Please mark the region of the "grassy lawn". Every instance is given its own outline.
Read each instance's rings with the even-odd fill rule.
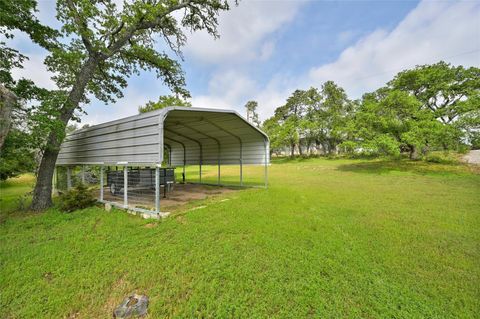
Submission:
[[[310,159],[293,161],[281,160],[270,166],[270,189],[247,189],[229,194],[229,201],[205,200],[203,209],[177,212],[165,220],[153,223],[119,211],[106,212],[96,207],[64,215],[54,209],[42,214],[13,213],[2,219],[0,227],[0,318],[111,318],[112,309],[130,292],[144,293],[150,297],[149,317],[278,318],[479,318],[480,300],[480,175],[463,166],[407,162]],[[13,205],[12,195],[28,191],[31,177],[1,184],[2,214]]]

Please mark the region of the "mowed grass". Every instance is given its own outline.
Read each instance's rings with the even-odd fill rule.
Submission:
[[[0,218],[5,218],[5,215],[14,211],[20,207],[26,208],[30,203],[30,197],[26,195],[33,190],[35,179],[32,174],[25,174],[18,177],[9,179],[6,181],[0,181]]]
[[[281,160],[270,166],[270,189],[248,189],[228,194],[228,201],[210,199],[194,205],[207,205],[201,209],[177,212],[165,220],[153,223],[119,211],[106,212],[97,207],[64,215],[54,209],[39,215],[16,213],[5,218],[0,226],[0,294],[1,318],[111,318],[114,307],[131,292],[146,294],[150,297],[149,318],[360,318],[479,318],[480,301],[480,175],[463,166],[407,162],[310,159],[293,161]],[[1,185],[2,200],[6,191]]]

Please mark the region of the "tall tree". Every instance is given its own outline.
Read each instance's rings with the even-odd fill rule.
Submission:
[[[306,117],[309,135],[314,139],[317,145],[322,145],[323,152],[331,154],[338,151],[338,145],[346,139],[346,126],[347,120],[353,111],[353,102],[349,100],[344,90],[332,81],[327,81],[322,85],[321,89],[311,88],[305,93],[306,103],[308,105]]]
[[[186,97],[189,95],[185,88],[185,79],[179,63],[164,52],[157,52],[155,42],[161,38],[172,50],[181,56],[181,48],[186,42],[185,30],[197,31],[205,30],[216,38],[217,17],[219,12],[228,9],[227,1],[211,0],[177,0],[125,1],[120,10],[114,0],[92,1],[57,0],[57,17],[63,25],[60,31],[65,42],[52,50],[46,61],[48,68],[55,74],[54,79],[61,91],[56,102],[61,101],[55,109],[51,109],[50,117],[53,122],[43,154],[33,195],[32,210],[43,210],[51,205],[52,177],[61,142],[65,135],[65,128],[70,120],[75,118],[74,111],[82,111],[82,104],[88,102],[91,95],[106,103],[122,97],[122,89],[127,86],[126,78],[143,70],[153,70],[175,94]]]
[[[248,101],[245,105],[246,112],[247,116],[247,120],[255,125],[255,126],[260,127],[260,122],[259,117],[257,112],[258,106],[258,102],[254,101]]]
[[[420,107],[425,110],[430,111],[435,118],[442,123],[446,127],[443,131],[443,148],[448,149],[459,143],[462,136],[468,136],[480,129],[480,68],[476,67],[466,68],[462,66],[453,66],[442,61],[435,64],[418,66],[414,69],[403,71],[396,75],[394,79],[387,84],[387,87],[393,90],[400,90],[406,92],[415,97],[421,103]]]
[[[33,42],[48,50],[54,48],[57,44],[54,38],[58,35],[57,31],[41,24],[35,16],[37,2],[33,0],[20,0],[16,1],[6,0],[0,0],[0,35],[2,39],[0,43],[0,178],[7,178],[28,171],[33,171],[35,164],[35,155],[37,151],[37,142],[42,138],[36,131],[34,135],[27,125],[32,119],[32,113],[43,101],[48,94],[47,90],[36,87],[31,80],[23,78],[15,80],[12,76],[12,70],[16,68],[23,68],[23,62],[29,57],[18,50],[7,45],[6,39],[12,39],[15,35],[14,30],[20,31],[30,37]]]
[[[157,102],[150,101],[145,104],[144,106],[140,106],[139,109],[139,113],[144,113],[156,110],[165,108],[166,107],[173,106],[192,107],[191,103],[179,97],[171,95],[166,95],[164,96],[160,96]]]
[[[282,138],[290,148],[291,156],[294,156],[296,147],[298,150],[300,155],[302,155],[302,149],[301,140],[304,136],[301,123],[302,119],[306,112],[308,106],[306,98],[306,92],[303,90],[295,90],[287,100],[285,105],[278,107],[275,111],[275,116],[282,128]]]
[[[408,151],[411,159],[417,159],[421,152],[426,152],[431,145],[434,145],[440,141],[442,135],[443,125],[435,118],[431,112],[421,107],[421,102],[415,97],[403,91],[397,90],[392,90],[383,88],[374,93],[366,94],[363,98],[362,104],[356,115],[356,119],[358,127],[358,140],[363,150],[370,153],[379,154],[399,155],[402,150]]]
[[[285,146],[284,141],[281,134],[282,128],[280,127],[278,119],[274,115],[272,117],[264,121],[262,125],[262,129],[269,137],[270,143],[269,148],[270,146],[270,155],[280,152],[283,146]]]

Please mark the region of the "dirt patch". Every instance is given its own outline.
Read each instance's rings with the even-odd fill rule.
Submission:
[[[132,288],[130,283],[126,279],[126,274],[123,274],[118,280],[113,283],[111,287],[109,296],[108,296],[103,308],[103,314],[112,314],[114,310],[118,305],[125,297],[127,295],[131,292]]]
[[[144,225],[143,227],[146,228],[153,228],[158,226],[158,223],[154,222],[153,223],[149,223]]]
[[[50,283],[53,279],[53,274],[50,272],[48,272],[43,275],[45,276],[43,276],[46,281]]]
[[[172,209],[186,204],[192,201],[205,199],[208,197],[215,197],[234,192],[235,189],[224,187],[189,184],[175,184],[172,191],[168,193],[166,198],[163,197],[163,188],[161,194],[160,205],[162,211],[168,211]],[[128,202],[130,207],[131,206],[141,207],[145,209],[153,209],[155,201],[155,192],[151,189],[146,189],[144,190],[138,190],[134,193],[137,195],[129,195]],[[104,190],[104,199],[107,201],[123,203],[123,194],[121,193],[117,195],[112,195],[106,187]]]
[[[463,161],[470,164],[480,165],[480,150],[471,150],[467,155],[463,156]]]
[[[74,311],[70,313],[65,317],[63,318],[71,319],[75,319],[80,318],[80,312],[76,311]]]

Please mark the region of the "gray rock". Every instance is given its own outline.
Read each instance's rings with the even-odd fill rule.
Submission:
[[[125,318],[138,317],[146,315],[149,301],[147,296],[141,295],[133,294],[123,300],[123,302],[114,310],[113,314],[114,318]]]

